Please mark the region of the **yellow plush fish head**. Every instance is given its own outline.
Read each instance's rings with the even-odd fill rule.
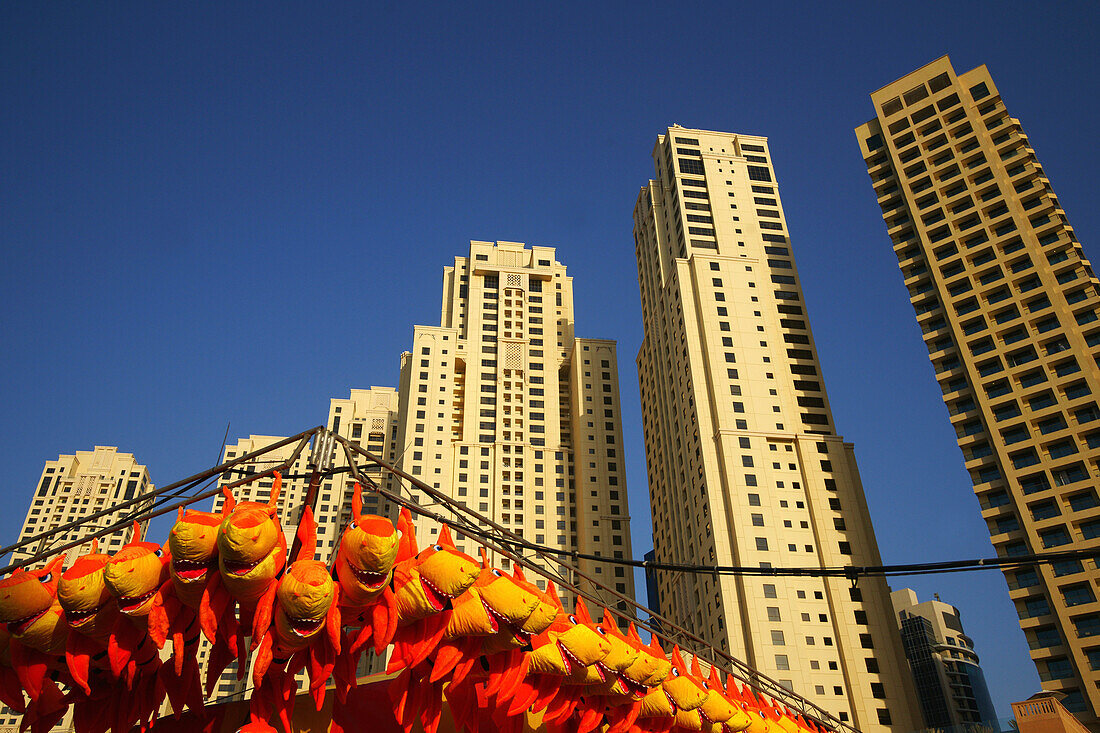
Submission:
[[[93,543],[92,551],[76,560],[72,566],[61,575],[57,589],[58,600],[65,613],[67,621],[71,627],[85,634],[99,635],[109,631],[117,615],[117,607],[113,602],[113,597],[106,585],[104,575],[110,556],[98,552],[97,544]]]
[[[630,695],[636,699],[640,699],[650,692],[650,688],[656,687],[667,677],[671,669],[671,664],[654,636],[649,646],[642,642],[633,623],[631,623],[625,636],[626,640],[638,651],[638,657],[623,671],[621,676]]]
[[[119,609],[123,614],[133,617],[146,616],[153,604],[155,595],[168,576],[168,557],[162,554],[160,545],[141,541],[139,524],[134,522],[132,540],[109,559],[104,569],[104,581],[108,590],[117,600]]]
[[[335,584],[325,565],[317,560],[303,559],[292,563],[280,581],[276,593],[277,601],[275,619],[277,630],[281,638],[307,640],[317,635],[324,627],[327,616],[335,599]]]
[[[570,675],[583,673],[583,668],[603,660],[610,651],[610,644],[595,629],[594,624],[582,624],[575,614],[566,615],[563,610],[545,631],[532,639],[533,650],[528,654],[530,670],[537,673],[557,675]],[[553,597],[561,609],[553,584],[549,582],[546,595]]]
[[[440,532],[439,539],[437,543],[421,551],[416,557],[414,568],[417,578],[411,589],[426,606],[437,612],[442,611],[449,605],[450,601],[468,590],[476,581],[480,573],[479,564],[470,556],[457,550],[451,538],[448,527],[444,526]]]
[[[494,617],[497,623],[516,635],[523,633],[526,638],[523,626],[525,622],[535,610],[538,605],[538,598],[515,581],[514,577],[490,566],[482,549],[482,568],[474,585],[478,590],[481,600],[489,614]]]
[[[711,666],[709,674],[705,679],[700,673],[695,675],[702,680],[702,684],[709,693],[699,710],[705,722],[712,727],[725,723],[735,716],[737,709],[733,701],[729,698],[722,684],[716,668]],[[698,671],[698,662],[693,658],[692,667],[693,674]]]
[[[679,710],[693,710],[700,707],[706,699],[708,692],[702,687],[702,683],[692,678],[681,656],[678,646],[674,646],[672,654],[672,669],[669,676],[662,684],[663,689],[667,692]]]
[[[610,646],[610,650],[606,657],[598,663],[607,675],[616,679],[637,660],[639,653],[619,630],[613,616],[605,609],[602,621],[595,626],[597,633],[601,634]],[[588,610],[582,606],[582,602],[578,601],[577,614],[579,618],[583,607],[583,615],[588,617]],[[587,623],[592,623],[590,618]]]
[[[5,623],[13,636],[20,638],[33,624],[44,619],[56,599],[57,587],[64,556],[53,559],[46,567],[35,570],[18,569],[7,577],[0,580],[0,623]]]
[[[537,602],[535,608],[522,625],[522,631],[529,636],[537,635],[545,631],[550,626],[560,613],[560,607],[556,598],[551,600],[546,593],[528,581],[523,574],[521,566],[514,565],[513,579],[520,587],[535,596]]]
[[[256,566],[264,561],[280,543],[286,545],[277,514],[277,503],[282,484],[281,475],[276,471],[268,502],[235,502],[230,492],[226,489],[222,512],[222,519],[217,538],[220,567],[229,575],[240,576],[248,575]]]
[[[208,575],[217,565],[217,543],[222,515],[215,513],[180,508],[176,522],[169,533],[168,542],[171,575],[176,585],[189,586],[200,586],[204,584]]]
[[[362,504],[360,484],[356,483],[352,498],[352,521],[342,535],[336,561],[336,571],[342,587],[353,599],[365,602],[381,593],[390,581],[397,556],[399,539],[397,531],[390,521],[380,516],[361,514]]]

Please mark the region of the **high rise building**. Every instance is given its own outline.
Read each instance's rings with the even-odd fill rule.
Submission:
[[[633,216],[644,328],[638,363],[656,559],[665,562],[771,567],[873,565],[881,562],[851,445],[835,432],[788,236],[766,138],[676,127],[659,136],[653,152],[657,178],[641,189]],[[802,577],[749,577],[658,572],[661,612],[864,731],[919,728],[919,715],[885,581],[878,579],[843,580]]]
[[[926,728],[954,732],[989,730],[998,731],[1000,727],[972,639],[965,634],[959,610],[938,598],[920,603],[913,589],[905,588],[891,593],[891,598],[900,628],[903,645],[914,680]]]
[[[1100,502],[1096,490],[1100,449],[1100,371],[1095,360],[1100,342],[1100,285],[1018,120],[1011,118],[987,69],[983,65],[958,76],[946,56],[870,94],[877,116],[855,130],[959,444],[998,556],[1100,546]],[[1006,573],[1011,595],[1045,689],[1065,693],[1064,705],[1095,729],[1100,729],[1100,611],[1095,594],[1100,575],[1094,562],[1071,561]]]
[[[468,253],[444,269],[440,326],[415,326],[412,351],[402,354],[396,460],[402,469],[534,543],[608,557],[631,558],[615,342],[575,337],[571,279],[551,248],[514,243],[472,241]],[[581,560],[581,570],[627,596],[633,597],[633,576],[624,568]],[[429,540],[439,529],[430,520],[419,524],[417,534]],[[459,538],[458,546],[472,552],[474,546]]]
[[[119,453],[117,447],[97,446],[91,451],[79,451],[71,455],[60,455],[57,460],[46,461],[19,537],[20,541],[77,520],[153,489],[146,466],[139,464],[131,453]],[[81,526],[72,531],[26,547],[12,553],[12,563],[24,560],[50,548],[88,535],[119,521],[119,515],[110,514]],[[100,552],[113,553],[131,539],[131,529],[127,527],[100,539]],[[88,546],[78,546],[66,551],[65,567],[69,567],[75,558],[90,551]],[[131,508],[130,512],[138,511],[148,505],[144,502]],[[141,525],[144,532],[146,522]]]
[[[19,537],[21,541],[79,519],[154,489],[146,467],[138,463],[131,453],[119,453],[116,447],[96,446],[92,451],[79,451],[46,462],[34,493]],[[27,546],[13,552],[10,559],[12,563],[23,561],[49,549],[86,536],[119,521],[119,514],[109,514],[66,533]],[[127,527],[99,539],[99,552],[112,554],[132,539],[132,529]],[[22,717],[5,706],[0,706],[0,733],[17,731]],[[69,549],[65,554],[64,567],[68,568],[77,557],[90,552],[90,545],[86,544]],[[58,726],[67,730],[71,724],[71,711]],[[150,502],[142,502],[128,511],[135,512],[147,507]],[[140,524],[143,537],[148,525],[147,521]],[[39,568],[46,563],[35,563]]]

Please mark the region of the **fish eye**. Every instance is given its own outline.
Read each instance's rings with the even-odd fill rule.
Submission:
[[[704,690],[705,689],[710,689],[709,686],[708,681],[704,680],[700,682]]]
[[[492,569],[492,574],[498,577],[503,577],[503,573],[498,569]]]
[[[571,624],[575,625],[579,623],[578,622],[575,616],[571,614],[568,618]]]
[[[52,578],[52,573],[48,573],[43,577],[41,578],[41,582],[46,583],[50,582]]]
[[[678,677],[680,673],[678,669],[674,668],[670,671],[673,677]]]
[[[161,557],[162,555],[162,549],[159,549],[158,547],[158,549],[154,551],[154,553],[157,557]]]
[[[603,626],[597,626],[596,628],[597,632],[601,634],[602,635],[606,635],[607,631],[601,627]]]
[[[443,549],[442,545],[437,544],[433,546],[433,549],[438,552],[443,550]]]

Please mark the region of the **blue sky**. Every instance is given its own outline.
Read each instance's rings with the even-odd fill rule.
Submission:
[[[993,554],[851,130],[872,115],[869,92],[948,52],[958,72],[987,63],[1011,112],[1022,121],[1088,254],[1100,222],[1087,197],[1100,162],[1091,140],[1097,116],[1097,4],[974,3],[440,4],[277,3],[0,3],[0,344],[0,438],[10,451],[0,536],[14,539],[44,460],[103,443],[135,454],[161,486],[213,464],[228,421],[231,436],[293,433],[324,420],[328,398],[371,385],[396,385],[399,352],[409,347],[413,323],[438,324],[441,270],[475,238],[555,246],[574,279],[578,335],[618,339],[635,550],[638,557],[651,546],[634,356],[642,335],[630,221],[634,197],[653,171],[650,153],[656,135],[669,124],[768,135],[836,424],[855,447],[885,562],[921,562]],[[1002,715],[1039,685],[1001,575],[983,573],[912,578],[922,599],[936,592],[961,609]]]

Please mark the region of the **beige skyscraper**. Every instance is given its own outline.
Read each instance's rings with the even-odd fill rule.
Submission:
[[[1100,546],[1100,503],[1096,491],[1100,445],[1100,371],[1095,360],[1100,342],[1100,285],[1018,120],[1011,118],[985,65],[958,76],[945,56],[871,94],[876,117],[855,130],[940,387],[996,551],[1000,556]],[[1066,693],[1064,704],[1095,730],[1100,730],[1100,607],[1096,599],[1096,563],[1075,561],[1006,573],[1009,589],[1045,689]]]
[[[71,455],[61,455],[45,464],[19,536],[21,541],[89,515],[154,489],[146,467],[138,463],[131,453],[119,453],[117,447],[97,446],[91,451],[77,451]],[[119,515],[109,514],[69,532],[28,546],[11,554],[10,562],[19,562],[42,552],[88,535],[119,521]],[[132,539],[132,530],[128,527],[100,539],[99,552],[112,554]],[[17,731],[22,717],[5,706],[0,706],[0,733]],[[90,545],[78,545],[67,551],[64,567],[68,568],[77,557],[90,552]],[[57,727],[67,730],[71,723],[71,712]],[[128,510],[134,512],[149,506],[144,502]],[[143,537],[148,522],[142,522],[141,529]]]
[[[414,327],[413,350],[402,355],[396,460],[402,469],[535,543],[609,557],[631,558],[615,342],[574,337],[572,281],[552,248],[513,243],[473,241],[468,254],[444,269],[441,325]],[[633,596],[632,575],[623,568],[584,561],[581,569],[627,596]],[[421,522],[417,534],[428,540],[439,530],[432,522]],[[474,544],[459,540],[458,545],[472,552]]]
[[[139,464],[131,453],[119,453],[117,447],[97,446],[91,451],[78,451],[72,455],[60,455],[58,459],[46,462],[19,537],[20,541],[82,518],[153,489],[146,466]],[[112,514],[88,523],[69,533],[54,537],[44,543],[34,544],[13,553],[10,561],[18,562],[48,549],[93,533],[118,521],[120,517]],[[100,539],[100,552],[113,553],[131,539],[131,529],[127,528]],[[90,551],[88,546],[77,546],[66,553],[65,567],[69,566],[75,558]],[[132,507],[131,513],[146,507],[145,503]]]
[[[638,361],[656,561],[772,567],[875,565],[881,563],[851,445],[835,433],[788,237],[766,138],[675,127],[658,137],[653,153],[657,177],[640,191],[633,217],[645,335]],[[920,728],[920,720],[885,581],[862,578],[856,586],[844,579],[657,573],[661,612],[864,731]]]

